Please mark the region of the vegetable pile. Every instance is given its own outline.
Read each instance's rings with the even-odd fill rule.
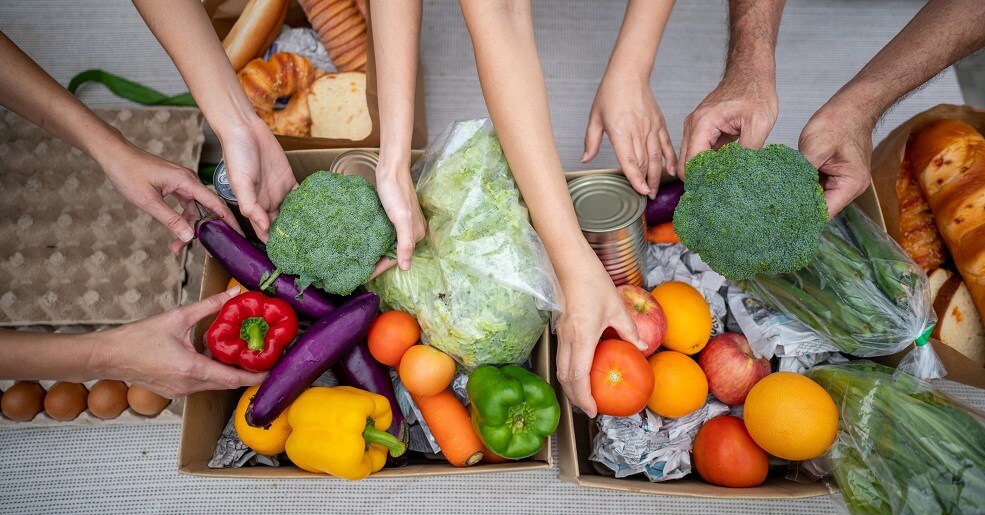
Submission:
[[[731,142],[718,150],[706,150],[687,162],[683,195],[674,212],[673,226],[682,243],[700,256],[712,269],[731,280],[748,279],[758,274],[773,275],[797,270],[807,265],[818,251],[820,235],[827,223],[827,209],[817,171],[800,153],[784,145],[769,145],[760,150],[748,149]]]

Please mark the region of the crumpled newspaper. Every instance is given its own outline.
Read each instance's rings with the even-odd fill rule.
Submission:
[[[287,52],[300,55],[308,59],[312,65],[329,73],[335,73],[337,70],[314,29],[310,28],[294,28],[284,25],[276,38],[264,56],[264,60],[269,60],[274,53],[281,52]]]
[[[706,421],[729,412],[729,407],[709,396],[709,401],[701,408],[692,414],[676,419],[664,419],[647,409],[639,414],[628,417],[599,416],[596,421],[598,430],[593,442],[593,451],[589,458],[612,470],[617,478],[622,478],[643,472],[652,483],[681,478],[692,471],[690,453],[695,435]]]
[[[712,270],[701,260],[699,256],[680,244],[667,245],[663,244],[649,244],[646,253],[646,265],[645,284],[648,290],[667,281],[678,281],[690,284],[700,292],[708,304],[712,314],[712,337],[726,331],[727,305],[724,288],[729,284],[725,278]]]
[[[839,352],[821,352],[819,353],[805,354],[797,356],[784,356],[779,359],[778,371],[787,371],[802,374],[814,366],[832,364],[844,363],[850,360]]]
[[[728,292],[729,309],[742,333],[746,336],[752,350],[759,357],[794,357],[804,355],[835,352],[839,350],[830,340],[810,328],[798,320],[792,318],[768,306],[759,300],[748,295],[736,286],[731,285]]]
[[[421,452],[429,454],[436,454],[440,452],[440,448],[428,428],[419,409],[412,399],[410,394],[403,385],[395,371],[391,369],[390,372],[398,404],[405,417],[408,428],[408,449],[412,451]]]

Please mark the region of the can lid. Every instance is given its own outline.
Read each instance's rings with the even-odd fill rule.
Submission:
[[[643,214],[646,204],[645,198],[634,190],[627,179],[621,175],[598,174],[580,177],[570,181],[568,184],[574,207],[581,229],[588,232],[605,232],[617,230],[639,221]]]
[[[374,151],[362,149],[355,149],[343,153],[334,159],[330,167],[330,171],[341,173],[348,175],[358,175],[369,178],[374,177],[379,159],[378,154]]]
[[[229,182],[226,165],[225,165],[224,161],[220,161],[216,167],[213,178],[213,185],[218,195],[229,202],[235,204],[237,200]]]

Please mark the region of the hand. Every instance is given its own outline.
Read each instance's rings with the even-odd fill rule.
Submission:
[[[128,201],[163,224],[176,238],[170,245],[172,252],[176,253],[194,237],[194,223],[201,217],[195,201],[200,203],[233,227],[239,230],[239,225],[224,201],[200,182],[196,173],[148,153],[124,141],[119,150],[107,153],[100,164],[112,184]],[[180,202],[182,210],[180,214],[163,200],[171,194]]]
[[[397,260],[384,260],[374,273],[373,277],[395,263],[403,270],[410,270],[412,254],[417,242],[424,237],[426,230],[426,222],[419,204],[415,188],[410,173],[408,163],[397,165],[381,156],[377,169],[377,189],[381,202],[397,233]]]
[[[665,164],[668,172],[673,175],[677,167],[677,160],[664,118],[651,92],[648,81],[644,78],[639,80],[628,80],[621,78],[608,79],[608,74],[601,84],[591,109],[585,136],[585,149],[582,158],[583,163],[590,161],[596,156],[599,149],[603,132],[608,134],[623,172],[639,194],[655,196]]]
[[[871,182],[870,164],[872,151],[872,133],[874,126],[873,122],[865,116],[860,115],[857,109],[849,105],[842,107],[835,101],[827,104],[815,113],[802,131],[799,142],[799,150],[820,172],[830,219],[837,214],[868,187]]]
[[[583,256],[582,264],[566,283],[562,278],[562,286],[565,302],[565,309],[558,322],[556,330],[558,338],[557,359],[557,377],[568,399],[592,418],[597,414],[597,407],[592,395],[589,375],[593,362],[595,349],[604,330],[612,326],[622,339],[633,343],[642,350],[646,347],[639,337],[634,323],[627,312],[609,276],[597,258],[593,255]]]
[[[240,211],[251,223],[257,235],[263,242],[267,241],[270,224],[279,212],[280,206],[288,192],[297,187],[297,182],[282,148],[267,126],[255,115],[243,123],[232,126],[225,134],[219,135],[221,142],[231,188],[236,196]]]
[[[776,121],[778,113],[778,102],[773,74],[740,69],[727,73],[720,83],[695,109],[685,120],[680,154],[681,172],[689,160],[702,151],[719,147],[736,140],[744,147],[757,149],[763,146]],[[678,175],[683,178],[683,173]]]
[[[259,384],[267,374],[250,372],[222,364],[197,352],[192,343],[192,335],[196,322],[217,312],[224,303],[238,293],[238,287],[189,305],[179,307],[158,315],[97,334],[105,341],[98,347],[103,355],[100,359],[108,369],[104,376],[138,384],[168,398],[177,398],[199,391],[229,389]]]

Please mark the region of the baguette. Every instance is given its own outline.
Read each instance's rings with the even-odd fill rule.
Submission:
[[[223,41],[223,47],[235,71],[239,72],[252,60],[262,56],[270,46],[279,33],[287,14],[288,0],[250,0],[226,37]]]
[[[934,310],[938,317],[932,336],[969,358],[980,366],[985,366],[985,328],[979,315],[976,310],[969,291],[960,276],[939,268],[934,274],[942,272],[946,278],[932,295]]]
[[[899,243],[911,258],[927,273],[939,268],[946,260],[946,251],[929,206],[914,176],[913,168],[906,158],[901,163],[896,185],[896,191],[899,208]]]
[[[964,280],[981,317],[985,319],[985,138],[968,124],[954,120],[938,120],[927,125],[913,135],[907,149],[906,159],[911,163],[918,182],[931,208],[936,224],[957,268]]]

